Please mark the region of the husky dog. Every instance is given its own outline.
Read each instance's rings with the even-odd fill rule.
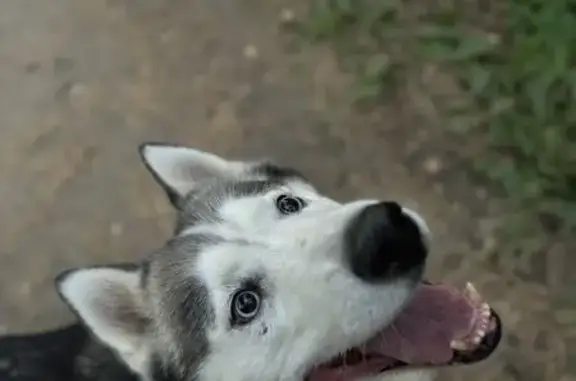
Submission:
[[[174,236],[140,264],[72,269],[61,274],[55,283],[62,298],[76,314],[80,323],[54,332],[30,336],[16,336],[0,339],[0,380],[199,381],[430,381],[436,366],[472,363],[486,358],[498,345],[501,333],[499,318],[470,286],[462,294],[444,285],[435,285],[422,281],[430,239],[427,225],[418,214],[391,201],[363,200],[340,204],[322,194],[298,171],[269,163],[233,161],[187,147],[150,143],[139,149],[146,166],[166,192],[178,215]]]

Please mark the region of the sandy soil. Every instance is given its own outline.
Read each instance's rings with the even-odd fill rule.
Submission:
[[[307,46],[277,27],[282,1],[166,0],[52,0],[49,6],[37,0],[3,0],[0,6],[0,174],[0,331],[42,330],[66,322],[71,316],[53,292],[52,279],[60,270],[74,266],[136,259],[160,244],[170,231],[171,214],[164,197],[140,164],[136,148],[141,141],[160,140],[187,144],[232,157],[272,157],[305,171],[323,190],[340,199],[366,196],[392,198],[408,203],[428,218],[436,236],[430,274],[459,282],[472,279],[503,316],[508,332],[503,349],[489,361],[471,369],[451,371],[444,379],[548,381],[576,380],[568,374],[575,361],[565,355],[575,335],[556,322],[560,293],[575,279],[565,274],[570,263],[562,249],[552,248],[546,260],[515,258],[494,263],[484,253],[494,245],[486,227],[493,216],[485,189],[471,186],[454,159],[443,154],[443,135],[432,126],[425,96],[410,91],[380,111],[360,114],[347,107],[346,93],[351,79],[341,72],[329,48]]]

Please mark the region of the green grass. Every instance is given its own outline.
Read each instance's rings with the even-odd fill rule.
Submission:
[[[458,5],[431,6],[429,2],[421,1],[428,8],[424,11],[414,2],[383,0],[315,0],[308,20],[302,26],[303,33],[311,39],[333,41],[345,67],[358,73],[357,97],[361,99],[376,99],[383,93],[394,91],[401,79],[416,63],[433,62],[446,69],[458,79],[465,99],[473,100],[446,110],[446,117],[454,122],[454,132],[475,138],[481,136],[485,145],[472,164],[473,169],[484,176],[507,197],[517,214],[517,223],[507,223],[503,233],[527,235],[526,228],[556,232],[574,231],[576,224],[576,0],[501,0],[502,12],[481,19],[467,16],[461,2],[453,2]]]

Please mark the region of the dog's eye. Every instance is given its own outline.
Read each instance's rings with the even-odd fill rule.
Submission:
[[[305,202],[301,198],[283,194],[279,196],[276,200],[276,206],[278,210],[282,213],[286,215],[297,213],[302,210],[305,206]]]
[[[231,323],[234,325],[242,325],[247,323],[254,319],[260,310],[261,298],[260,294],[257,291],[244,289],[235,293],[232,299],[231,312]]]

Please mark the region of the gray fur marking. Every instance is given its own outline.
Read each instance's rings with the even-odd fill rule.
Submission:
[[[220,239],[214,236],[194,234],[171,239],[155,256],[163,256],[162,260],[156,262],[156,277],[161,281],[158,285],[164,297],[159,301],[162,311],[168,312],[163,318],[167,327],[177,339],[171,345],[179,345],[177,363],[186,378],[192,377],[200,364],[210,351],[206,330],[214,323],[214,310],[209,301],[209,295],[206,286],[188,270],[193,268],[200,252],[210,246],[219,243]]]
[[[187,372],[185,376],[190,377],[209,352],[209,345],[205,332],[213,323],[214,311],[208,300],[208,291],[203,283],[181,269],[192,268],[200,252],[208,246],[222,242],[220,237],[195,234],[178,237],[182,231],[197,224],[222,222],[217,210],[227,200],[262,194],[291,180],[304,180],[303,176],[294,170],[289,170],[266,163],[256,166],[247,172],[244,179],[215,179],[201,183],[182,200],[178,211],[176,227],[176,238],[171,239],[163,249],[156,254],[171,259],[159,261],[164,264],[158,271],[159,278],[166,281],[161,285],[167,298],[162,301],[164,311],[173,311],[168,318],[168,324],[174,331],[175,336],[181,338],[179,351],[181,355],[178,361],[185,371],[192,369],[192,373]]]

